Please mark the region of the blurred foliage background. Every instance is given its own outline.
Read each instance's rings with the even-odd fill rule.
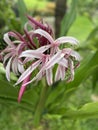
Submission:
[[[45,105],[45,109],[43,115],[40,126],[37,130],[98,130],[98,50],[98,0],[84,0],[86,1],[78,0],[23,0],[9,0],[0,0],[0,51],[6,46],[3,40],[3,34],[10,30],[14,30],[18,31],[22,33],[24,23],[27,21],[26,14],[29,14],[35,17],[41,17],[50,24],[53,28],[55,32],[56,36],[63,35],[68,35],[76,37],[80,41],[80,45],[76,49],[81,54],[83,58],[80,67],[76,70],[75,79],[74,81],[68,84],[64,82],[57,83],[52,86],[51,92],[49,96]],[[36,85],[30,86],[24,95],[21,104],[17,103],[17,98],[19,87],[14,88],[12,84],[16,81],[16,77],[12,74],[12,79],[11,83],[8,83],[5,77],[5,70],[0,62],[0,130],[34,130],[33,125],[33,116],[39,97],[39,95],[42,85],[40,81],[37,88]],[[62,5],[58,4],[62,1],[63,3]],[[61,15],[62,12],[64,12],[62,16]]]

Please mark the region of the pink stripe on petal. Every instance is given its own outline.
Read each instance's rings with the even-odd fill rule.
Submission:
[[[48,41],[49,39],[49,41],[52,45],[54,42],[54,41],[50,34],[45,31],[41,29],[37,29],[33,32],[39,34],[46,38]]]

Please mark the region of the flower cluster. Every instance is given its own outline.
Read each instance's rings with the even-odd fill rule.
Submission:
[[[67,36],[63,36],[55,40],[53,31],[50,26],[42,21],[43,20],[38,21],[31,17],[32,16],[27,16],[29,21],[25,24],[24,29],[24,33],[22,36],[20,33],[16,32],[9,32],[5,34],[4,35],[4,41],[9,45],[2,51],[3,59],[3,63],[6,70],[6,76],[9,82],[10,80],[10,73],[11,71],[20,76],[16,84],[16,85],[22,82],[22,84],[19,93],[18,101],[20,101],[23,94],[25,90],[27,85],[34,81],[38,81],[45,77],[48,85],[52,85],[54,81],[55,82],[59,80],[63,80],[65,79],[68,81],[72,81],[74,78],[74,70],[79,64],[79,62],[81,58],[79,54],[71,48],[67,48],[63,47],[63,49],[61,49],[61,45],[66,45],[67,43],[71,45],[76,45],[79,43],[78,42],[75,38]]]

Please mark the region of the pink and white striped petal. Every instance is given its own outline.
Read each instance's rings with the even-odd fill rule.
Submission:
[[[54,64],[58,63],[64,56],[65,54],[61,52],[63,51],[59,51],[59,52],[55,54],[55,55],[51,57],[49,61],[46,63],[45,68],[46,69],[48,69],[52,67],[53,65],[54,67]]]
[[[5,35],[4,33],[4,38],[3,38],[6,43],[10,46],[12,46],[13,45],[11,40],[10,40],[7,32]]]
[[[43,46],[35,50],[37,51],[41,53],[42,53],[48,50],[51,46],[52,45],[47,45]]]
[[[44,37],[52,44],[54,43],[54,39],[52,38],[50,34],[45,31],[41,29],[37,29],[33,32],[39,34]]]
[[[55,43],[59,44],[58,45],[66,43],[68,43],[72,45],[76,45],[80,42],[78,40],[73,37],[67,36],[66,37],[64,36],[62,37],[61,37],[55,40]]]
[[[37,51],[33,50],[27,50],[23,52],[22,52],[19,57],[19,58],[24,57],[25,57],[28,58],[26,57],[34,59],[36,58],[38,59],[42,58],[43,54]]]
[[[24,72],[20,77],[15,85],[19,84],[21,82],[27,77],[38,67],[41,62],[40,60],[39,60],[35,62],[25,71]]]
[[[82,60],[82,57],[79,55],[80,54],[75,51],[72,51],[70,55],[74,57],[76,57],[74,58],[78,61]]]
[[[9,53],[4,56],[3,64],[5,64],[7,60],[11,57],[11,53]]]
[[[67,68],[68,68],[68,60],[67,60],[64,58],[62,58],[58,63],[58,64],[63,66]]]

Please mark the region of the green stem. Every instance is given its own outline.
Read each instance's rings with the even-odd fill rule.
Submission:
[[[43,86],[42,89],[40,96],[40,98],[35,112],[34,119],[34,123],[33,121],[34,127],[38,127],[39,126],[41,117],[44,107],[47,96],[47,94],[49,86]]]

